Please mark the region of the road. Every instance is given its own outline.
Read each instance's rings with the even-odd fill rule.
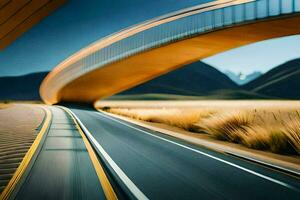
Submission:
[[[72,118],[66,112],[59,108],[55,107],[51,107],[53,118],[48,132],[41,143],[41,149],[36,156],[36,160],[33,158],[27,170],[28,175],[24,176],[20,179],[18,184],[15,188],[11,196],[10,194],[10,199],[29,199],[27,200],[37,199],[106,199],[105,195],[99,180],[86,146]]]
[[[300,195],[300,178],[284,174],[262,166],[204,148],[198,147],[153,131],[144,129],[132,124],[109,116],[98,112],[92,109],[87,109],[73,107],[71,110],[79,120],[85,131],[93,138],[97,148],[103,153],[104,161],[108,158],[107,164],[113,164],[108,170],[116,170],[112,173],[119,182],[125,181],[131,189],[132,194],[143,198],[156,199],[264,199],[299,199]]]

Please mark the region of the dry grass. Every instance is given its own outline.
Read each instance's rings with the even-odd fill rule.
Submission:
[[[0,109],[2,109],[10,107],[12,105],[5,103],[0,103]]]
[[[112,113],[121,115],[129,117],[140,120],[151,122],[162,123],[177,127],[182,128],[186,130],[193,131],[194,129],[198,128],[195,124],[203,119],[209,117],[215,112],[211,110],[206,110],[182,109],[134,109],[120,108],[116,108],[114,109],[109,109],[108,111]]]
[[[223,107],[221,101],[216,104],[207,102],[198,107],[169,107],[158,108],[157,106],[141,108],[123,108],[109,108],[106,110],[112,113],[121,115],[144,121],[162,123],[181,128],[190,131],[208,134],[217,139],[241,144],[250,148],[270,151],[283,154],[300,154],[300,102],[264,102],[246,101],[241,103],[233,101],[224,101]]]
[[[297,152],[299,155],[300,153],[300,121],[298,117],[298,120],[294,119],[294,120],[288,122],[286,126],[283,128],[282,133],[286,136],[286,140],[290,141],[290,142],[293,147]]]
[[[232,141],[230,142],[240,143],[242,139],[242,135],[241,133],[246,131],[251,125],[253,121],[253,116],[243,112],[227,112],[225,113],[217,114],[206,120],[201,123],[198,123],[198,126],[202,128],[204,132],[211,134],[214,137],[221,140]]]

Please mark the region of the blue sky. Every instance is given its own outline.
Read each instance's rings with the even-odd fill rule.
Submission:
[[[0,51],[0,76],[13,75],[18,75],[38,71],[43,71],[50,70],[59,63],[72,54],[98,39],[124,28],[164,14],[184,8],[212,1],[212,0],[128,0],[69,0],[67,4],[49,16],[31,29],[7,48],[3,51]]]
[[[300,58],[300,35],[291,36],[263,41],[235,49],[204,59],[203,61],[221,70],[222,71],[229,70],[237,73],[241,72],[245,74],[248,74],[254,71],[258,71],[265,72],[276,66],[285,62],[296,58]]]
[[[213,0],[155,0],[151,1],[147,0],[132,0],[128,1],[122,0],[69,0],[67,4],[35,26],[3,51],[0,51],[0,76],[17,75],[40,71],[46,71],[50,70],[63,60],[77,51],[98,39],[124,28],[157,16],[173,11],[211,1]],[[204,60],[206,62],[220,69],[229,69],[236,72],[241,71],[245,73],[256,70],[265,71],[278,64],[295,57],[300,57],[300,36],[280,40],[268,41],[260,44],[256,44],[227,52]]]

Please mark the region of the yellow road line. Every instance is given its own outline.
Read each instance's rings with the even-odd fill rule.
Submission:
[[[107,199],[112,200],[116,200],[118,199],[102,167],[89,141],[83,132],[80,126],[76,120],[73,116],[69,111],[68,109],[64,107],[59,107],[61,108],[67,112],[71,117],[75,123],[77,128],[79,131],[80,135],[81,135],[88,152],[93,164],[99,180],[103,189],[104,192]]]
[[[43,110],[44,108],[46,115],[46,117],[42,127],[33,143],[21,162],[13,176],[4,190],[0,196],[0,198],[1,200],[5,200],[9,198],[12,192],[23,175],[28,166],[38,147],[41,141],[49,126],[51,121],[52,115],[49,109],[42,107]]]

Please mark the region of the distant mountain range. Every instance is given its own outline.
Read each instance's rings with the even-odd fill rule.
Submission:
[[[244,77],[244,85],[239,85],[234,81],[231,73],[225,74],[210,66],[200,61],[186,66],[156,78],[119,94],[112,97],[109,99],[134,99],[136,94],[138,98],[151,99],[151,97],[157,100],[159,96],[164,99],[169,99],[165,94],[178,95],[190,95],[197,96],[196,99],[270,99],[274,98],[279,99],[300,99],[300,90],[297,90],[300,84],[300,59],[296,59],[276,67],[263,75],[259,72],[255,72]],[[147,94],[146,96],[142,96],[142,94]],[[172,98],[176,98],[173,95]]]
[[[242,89],[256,93],[275,97],[279,98],[296,99],[300,99],[300,92],[299,88],[300,84],[300,59],[296,59],[285,63],[269,71],[258,78],[241,87]]]
[[[224,71],[224,75],[225,74],[232,80],[239,85],[243,85],[257,78],[262,75],[262,73],[258,71],[255,71],[247,75],[241,74],[243,73],[238,73],[238,74],[233,72],[229,70],[225,70],[227,71]]]
[[[214,68],[200,61],[188,65],[168,73],[135,87],[111,97],[108,99],[144,99],[148,100],[153,99],[236,99],[270,99],[274,98],[281,99],[300,99],[300,92],[299,88],[300,82],[300,59],[295,59],[272,69],[263,75],[253,74],[251,78],[257,76],[259,77],[243,85],[239,85],[226,75]],[[22,76],[10,77],[0,77],[0,100],[40,100],[39,91],[39,87],[47,72],[41,72]]]
[[[0,100],[40,100],[39,91],[39,87],[42,81],[47,74],[49,72],[39,72],[21,76],[1,77],[0,80]]]
[[[140,85],[121,93],[121,94],[125,95],[132,94],[157,93],[162,93],[182,95],[191,95],[195,96],[202,95],[207,95],[211,92],[216,90],[227,89],[237,89],[238,85],[225,75],[216,69],[200,61],[193,63],[186,66],[170,72],[164,75],[158,77],[145,83]]]

